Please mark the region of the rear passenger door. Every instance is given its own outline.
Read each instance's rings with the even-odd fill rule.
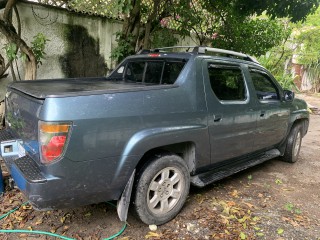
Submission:
[[[257,120],[257,130],[256,134],[254,138],[255,139],[254,150],[260,150],[270,148],[279,143],[285,136],[286,132],[288,128],[288,121],[290,112],[286,102],[282,101],[280,93],[282,91],[280,87],[276,84],[275,80],[266,72],[259,69],[251,68],[249,70],[252,81],[254,87],[257,100],[256,109],[259,114]]]
[[[207,104],[208,112],[208,123],[211,148],[211,162],[212,164],[244,155],[252,151],[254,142],[254,135],[256,128],[256,113],[252,110],[253,103],[249,91],[241,66],[236,64],[230,65],[222,65],[204,59],[203,69],[204,81]]]

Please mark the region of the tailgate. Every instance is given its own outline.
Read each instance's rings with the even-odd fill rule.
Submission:
[[[43,104],[44,100],[34,98],[21,92],[9,89],[6,95],[5,104],[6,109],[5,118],[6,132],[11,135],[13,139],[19,139],[21,144],[25,150],[34,160],[39,160],[38,130],[38,118],[41,107]],[[18,143],[18,152],[24,149],[19,149],[20,145]]]

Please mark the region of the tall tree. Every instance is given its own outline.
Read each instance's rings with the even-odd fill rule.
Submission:
[[[211,37],[213,45],[241,51],[246,51],[256,55],[264,54],[267,50],[281,42],[289,34],[279,22],[272,20],[281,17],[288,17],[294,22],[304,20],[308,13],[314,12],[319,5],[319,0],[299,0],[295,1],[289,0],[268,0],[264,1],[250,0],[230,0],[227,5],[224,0],[172,0],[162,8],[162,11],[151,11],[150,6],[157,8],[158,0],[139,0],[140,4],[139,6],[132,7],[128,16],[128,21],[124,23],[131,25],[130,16],[135,16],[138,11],[142,22],[134,24],[141,26],[145,26],[146,31],[138,33],[143,35],[144,42],[141,47],[148,48],[149,46],[147,39],[150,39],[150,33],[149,29],[151,22],[156,23],[161,23],[166,22],[166,27],[172,28],[176,30],[181,34],[191,33],[195,34],[200,44],[206,44]],[[131,49],[137,50],[138,45],[136,40],[139,38],[131,38]],[[145,12],[142,10],[149,7],[148,16],[153,16],[145,22],[143,22]],[[253,17],[264,13],[272,19],[261,19]],[[123,28],[122,36],[127,36],[127,32]],[[130,3],[136,3],[137,0],[131,0]]]

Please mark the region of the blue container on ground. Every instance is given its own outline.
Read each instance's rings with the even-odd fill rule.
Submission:
[[[4,185],[2,173],[1,166],[0,164],[0,194],[4,192]]]

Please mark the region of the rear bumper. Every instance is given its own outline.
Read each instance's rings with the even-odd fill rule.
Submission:
[[[114,194],[119,194],[119,189],[111,189],[106,186],[102,191],[96,191],[88,187],[84,187],[83,184],[61,177],[52,176],[43,174],[33,159],[28,156],[23,156],[25,157],[15,159],[11,162],[10,169],[11,175],[15,183],[27,198],[34,208],[40,210],[45,210],[69,208],[112,200],[116,200],[118,197]],[[93,183],[87,182],[89,186]],[[93,176],[91,181],[95,181]]]

